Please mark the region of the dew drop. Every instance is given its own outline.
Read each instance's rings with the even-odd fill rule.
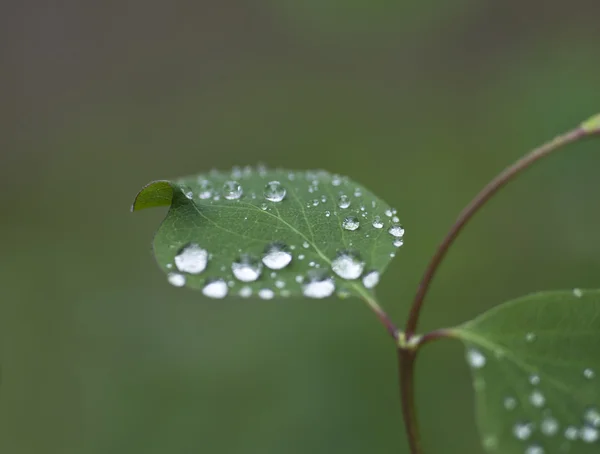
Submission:
[[[306,241],[304,242],[303,243],[303,248],[308,249],[310,246],[310,244]]]
[[[226,282],[222,279],[217,279],[213,280],[209,280],[203,288],[202,293],[206,296],[211,298],[220,299],[224,298],[228,292],[228,287]]]
[[[304,260],[305,256],[304,254],[299,254],[298,256],[298,260]]]
[[[262,270],[262,264],[258,259],[247,254],[242,254],[239,259],[232,263],[232,267],[231,268],[234,275],[237,279],[243,282],[251,282],[255,281],[260,277]]]
[[[585,421],[591,425],[597,428],[600,428],[600,412],[595,408],[590,408],[585,411],[584,417]]]
[[[534,374],[529,377],[529,380],[530,384],[536,386],[540,384],[541,380],[539,376],[539,375]]]
[[[472,368],[479,369],[484,367],[486,363],[486,358],[479,350],[472,348],[467,350],[466,358],[468,363]]]
[[[287,192],[284,186],[278,181],[270,181],[265,187],[264,192],[264,196],[268,201],[275,202],[281,202],[285,197]]]
[[[318,199],[314,199],[312,202],[312,206],[316,206],[315,207],[319,205],[319,203],[320,203]]]
[[[545,397],[540,391],[536,390],[530,394],[529,399],[530,403],[535,407],[539,408],[543,407],[546,401]]]
[[[266,211],[268,209],[268,205],[266,203],[262,203],[261,205],[261,209],[264,211]]]
[[[286,285],[285,281],[281,280],[277,280],[276,282],[275,280],[275,286],[279,289],[283,289]]]
[[[208,261],[208,252],[195,243],[190,243],[182,247],[174,259],[176,267],[179,271],[191,274],[200,274],[206,269]]]
[[[553,436],[557,434],[559,429],[559,425],[558,421],[554,418],[550,417],[542,419],[541,426],[540,425],[541,431],[542,433],[547,436]]]
[[[317,298],[317,299],[329,297],[335,292],[335,285],[334,280],[323,271],[315,270],[308,270],[307,280],[303,285],[303,295],[309,298]]]
[[[513,426],[513,433],[516,438],[523,441],[529,439],[533,432],[533,428],[531,423],[524,423],[520,422]]]
[[[380,279],[380,275],[378,271],[374,270],[373,270],[364,275],[362,281],[364,286],[369,289],[373,288],[378,284]]]
[[[513,397],[506,397],[503,402],[504,406],[505,409],[510,411],[515,409],[517,405],[517,400]]]
[[[388,233],[394,237],[397,238],[401,238],[403,237],[405,232],[404,228],[400,225],[398,224],[394,224],[388,229]]]
[[[298,283],[302,283],[304,281],[304,277],[302,275],[298,275],[295,277],[295,281]]]
[[[526,342],[531,343],[535,341],[537,337],[535,333],[531,332],[530,332],[526,334],[525,338]]]
[[[573,295],[578,298],[580,298],[584,295],[583,294],[582,290],[578,288],[574,288],[573,291]]]
[[[174,286],[176,287],[180,287],[184,286],[186,282],[186,278],[183,274],[177,273],[169,273],[167,277],[169,283]]]
[[[333,175],[332,180],[332,184],[333,186],[337,186],[341,185],[342,181],[341,177],[338,175]]]
[[[330,211],[326,211],[325,214],[326,217],[330,217],[331,214]]]
[[[397,223],[399,223],[400,222],[398,217],[397,216],[393,216],[392,218],[392,222]]]
[[[402,238],[395,238],[393,242],[393,246],[397,247],[398,248],[402,246],[403,246],[404,242]]]
[[[242,186],[236,181],[231,180],[226,182],[223,187],[223,195],[225,199],[230,200],[235,200],[240,199],[243,193]]]
[[[248,286],[243,286],[239,291],[239,296],[245,298],[247,298],[251,296],[252,294],[252,288]]]
[[[213,195],[213,190],[214,192],[213,185],[207,180],[201,180],[199,183],[199,190],[198,197],[203,200],[211,198]]]
[[[393,213],[391,209],[387,209],[385,212],[385,215],[388,217],[392,217],[393,215]]]
[[[540,445],[534,444],[536,445],[531,445],[526,448],[525,453],[526,454],[544,454],[545,452],[545,450]]]
[[[483,447],[489,450],[493,450],[497,449],[498,445],[498,439],[496,436],[492,435],[487,435],[489,436],[485,436],[483,440]]]
[[[350,216],[345,218],[342,224],[343,228],[346,230],[353,231],[357,230],[359,228],[360,224],[359,220],[354,216]]]
[[[591,368],[586,368],[583,373],[584,377],[588,379],[592,379],[595,378],[595,374],[594,370],[590,369]]]
[[[585,426],[581,428],[579,435],[581,439],[582,440],[587,443],[594,443],[599,440],[600,436],[599,430],[595,428],[590,426]]]
[[[338,204],[339,208],[344,209],[348,208],[351,204],[350,198],[346,195],[342,194],[338,199]]]
[[[264,265],[273,270],[277,270],[282,269],[289,265],[292,259],[292,255],[289,251],[287,246],[280,242],[272,243],[266,247],[264,254],[262,258]]]
[[[577,439],[579,434],[579,432],[577,428],[573,426],[570,426],[565,429],[564,435],[566,439],[573,441]]]
[[[259,290],[258,294],[259,298],[263,299],[264,300],[268,300],[273,299],[274,295],[274,294],[273,290],[266,288],[262,288],[264,289]]]
[[[383,228],[384,224],[381,219],[380,216],[375,216],[373,220],[372,226],[375,228],[379,229]]]
[[[352,280],[359,278],[363,271],[365,264],[357,252],[348,250],[340,251],[332,262],[332,270],[343,279]]]

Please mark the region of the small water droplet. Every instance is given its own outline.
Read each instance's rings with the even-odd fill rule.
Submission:
[[[585,413],[584,416],[584,420],[591,425],[597,428],[600,428],[600,412],[595,408],[588,408]]]
[[[251,282],[255,281],[260,277],[262,270],[262,264],[258,259],[247,254],[243,254],[237,261],[233,262],[231,268],[234,275],[237,279],[243,282]]]
[[[339,208],[344,209],[348,208],[351,204],[351,202],[350,198],[346,195],[343,194],[339,196],[338,200],[338,204]]]
[[[403,237],[405,232],[404,228],[400,225],[398,224],[394,224],[388,229],[388,233],[394,237],[397,238],[401,238]]]
[[[268,207],[269,206],[265,203],[262,203],[261,205],[261,209],[264,211],[266,211]]]
[[[312,206],[316,206],[315,207],[319,205],[319,203],[320,203],[318,199],[314,199],[312,202]]]
[[[591,368],[586,368],[583,373],[584,377],[588,379],[592,379],[595,378],[595,374],[594,370],[590,369]]]
[[[354,216],[350,216],[345,218],[342,224],[342,225],[345,230],[353,231],[359,228],[360,224],[359,220]]]
[[[325,214],[326,217],[330,217],[331,214],[330,211],[326,211]]]
[[[341,177],[338,175],[333,175],[332,178],[332,184],[333,186],[337,186],[341,185],[342,181]]]
[[[535,444],[527,447],[525,451],[525,454],[545,454],[545,450],[539,445]]]
[[[304,260],[305,256],[304,254],[299,254],[298,259],[299,260]]]
[[[264,196],[268,201],[275,202],[281,202],[285,197],[287,192],[284,186],[278,181],[270,181],[265,187],[264,192]]]
[[[272,243],[266,247],[264,254],[262,258],[264,265],[273,270],[277,270],[282,269],[289,265],[292,260],[292,255],[289,251],[287,246],[280,242]]]
[[[386,209],[385,211],[385,215],[388,217],[392,217],[393,215],[393,213],[391,209]]]
[[[240,199],[243,193],[242,186],[236,181],[231,180],[226,182],[223,187],[223,195],[225,199],[230,200],[235,200]]]
[[[206,269],[208,261],[208,252],[195,243],[190,243],[181,248],[175,257],[174,260],[176,266],[179,271],[191,274],[200,274]]]
[[[354,195],[356,197],[360,197],[362,196],[362,192],[360,188],[356,187],[358,188],[355,188]]]
[[[539,376],[539,375],[534,374],[530,376],[529,379],[530,384],[536,386],[540,384],[541,380]]]
[[[245,298],[247,298],[251,296],[252,294],[252,288],[248,286],[243,286],[239,291],[239,296]]]
[[[526,342],[531,343],[535,341],[537,337],[535,333],[531,332],[530,332],[526,334],[525,338]]]
[[[168,282],[172,285],[176,287],[182,287],[185,285],[186,281],[186,277],[182,274],[178,273],[174,273],[172,272],[167,275]]]
[[[513,397],[506,397],[503,402],[504,406],[505,409],[510,411],[515,409],[517,405],[517,400]]]
[[[191,200],[193,197],[193,192],[191,190],[187,189],[182,189],[183,192],[186,198]]]
[[[173,268],[173,264],[171,263],[167,263],[166,266],[166,268],[171,269]]]
[[[599,430],[595,428],[590,426],[585,426],[581,428],[579,435],[582,441],[586,442],[587,443],[594,443],[599,440],[600,436]]]
[[[378,284],[380,279],[380,275],[378,271],[374,270],[373,270],[364,275],[362,281],[364,286],[369,289],[373,288]]]
[[[384,227],[384,224],[381,219],[380,216],[375,216],[373,220],[372,226],[375,228],[380,229]]]
[[[309,298],[317,298],[317,299],[329,297],[335,292],[335,284],[332,278],[325,273],[318,270],[314,269],[308,271],[307,280],[303,285],[303,295]]]
[[[302,245],[303,247],[303,248],[307,249],[311,246],[310,245],[306,240],[305,243],[304,241]]]
[[[556,435],[559,429],[559,424],[558,422],[555,418],[549,417],[542,419],[541,426],[541,431],[544,435],[548,436],[552,436]]]
[[[397,216],[393,216],[392,218],[392,222],[397,223],[399,223],[400,222],[398,217]]]
[[[531,436],[533,431],[533,427],[531,423],[525,422],[518,422],[513,427],[513,433],[516,438],[523,441],[529,439]]]
[[[530,403],[535,407],[539,408],[543,407],[546,401],[545,397],[539,390],[535,390],[530,394],[529,399]]]
[[[466,356],[468,364],[473,368],[478,369],[483,368],[486,363],[486,357],[478,350],[474,348],[471,348],[467,350]]]
[[[579,432],[577,428],[573,426],[568,426],[565,430],[564,435],[566,439],[573,441],[577,439],[579,434]]]
[[[328,202],[327,201],[327,198],[324,194],[321,198],[321,202],[324,203]]]
[[[275,281],[275,286],[279,289],[281,289],[285,287],[286,285],[285,281],[280,280],[276,280],[278,281]]]
[[[582,290],[578,288],[574,288],[573,291],[573,295],[578,298],[581,298],[583,296],[583,292]]]
[[[349,250],[340,251],[332,262],[331,267],[334,272],[343,279],[352,280],[359,278],[364,269],[365,264],[357,252]]]
[[[298,275],[295,277],[295,281],[298,283],[302,283],[304,281],[304,277],[302,275]]]
[[[397,247],[398,248],[402,246],[403,246],[404,242],[402,238],[395,238],[393,242],[393,246]]]
[[[211,198],[213,195],[213,190],[214,192],[213,185],[207,180],[202,180],[200,181],[199,182],[199,190],[198,197],[203,200]]]
[[[264,289],[260,289],[258,293],[259,298],[263,299],[264,300],[269,300],[273,298],[274,297],[274,293],[273,290],[266,288],[262,288]]]
[[[215,279],[211,280],[208,280],[201,292],[206,296],[211,298],[220,299],[224,298],[228,292],[228,287],[226,282],[222,279]]]

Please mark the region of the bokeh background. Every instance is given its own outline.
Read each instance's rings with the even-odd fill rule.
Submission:
[[[0,6],[0,125],[1,246],[0,263],[0,452],[10,454],[364,453],[407,454],[398,398],[394,349],[384,331],[360,301],[209,301],[198,293],[171,287],[153,261],[150,240],[165,212],[158,210],[131,215],[128,207],[139,188],[151,180],[258,162],[289,168],[322,168],[354,177],[396,207],[407,232],[404,244],[379,287],[379,298],[398,322],[403,322],[420,275],[433,250],[463,205],[496,173],[527,150],[600,110],[599,1],[363,0],[75,1],[9,0]],[[587,142],[547,159],[505,190],[471,224],[440,270],[423,315],[422,329],[457,324],[501,302],[535,290],[600,286],[600,213],[596,208],[600,185],[600,143]],[[427,453],[481,453],[474,424],[472,388],[460,344],[444,342],[427,347],[418,366],[418,404]]]

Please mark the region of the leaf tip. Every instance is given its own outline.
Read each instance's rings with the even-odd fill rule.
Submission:
[[[165,180],[156,180],[148,184],[141,189],[136,196],[130,208],[131,212],[133,212],[148,208],[163,206],[169,206],[171,203],[173,195],[173,188],[170,182]]]
[[[581,128],[583,129],[585,133],[589,134],[593,134],[600,133],[600,114],[598,114],[593,116],[581,124]]]

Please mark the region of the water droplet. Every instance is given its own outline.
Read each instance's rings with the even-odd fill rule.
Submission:
[[[185,285],[186,281],[186,277],[183,275],[179,273],[169,273],[167,276],[168,282],[172,285],[176,287],[181,287]]]
[[[240,199],[243,193],[242,186],[236,181],[231,180],[226,182],[223,187],[223,196],[228,200],[235,200]]]
[[[182,189],[183,192],[186,198],[191,200],[193,197],[193,192],[191,190],[187,189]]]
[[[239,291],[239,296],[245,298],[247,298],[251,296],[252,294],[252,288],[248,286],[243,286]]]
[[[298,283],[302,283],[304,281],[304,277],[302,275],[298,275],[295,277],[295,281]]]
[[[483,446],[488,450],[493,450],[497,449],[498,445],[498,439],[496,436],[492,435],[488,435],[484,437],[483,442]]]
[[[224,280],[220,279],[216,279],[212,280],[208,280],[205,286],[203,287],[202,292],[204,295],[211,298],[220,299],[224,298],[228,292],[228,288],[227,284]]]
[[[379,229],[383,228],[384,224],[381,219],[380,216],[375,216],[373,220],[372,226],[375,228]]]
[[[331,296],[335,290],[335,284],[332,278],[322,271],[316,270],[310,270],[308,273],[307,280],[303,285],[303,295],[309,298],[325,298]]]
[[[332,184],[333,186],[337,186],[341,185],[342,181],[341,177],[338,175],[333,175],[332,178]]]
[[[312,202],[312,205],[316,207],[317,206],[318,206],[320,202],[319,201],[318,199],[314,199]]]
[[[321,198],[321,202],[324,203],[328,202],[327,201],[327,198],[324,194]]]
[[[536,445],[531,445],[526,448],[525,453],[526,454],[544,454],[545,452],[545,450],[540,445],[534,444]]]
[[[517,404],[517,400],[513,397],[506,397],[503,402],[505,410],[513,410],[516,408]]]
[[[374,270],[373,270],[364,275],[363,279],[362,280],[364,286],[369,289],[373,288],[378,284],[380,279],[380,275],[378,271]]]
[[[262,258],[264,265],[273,270],[277,270],[282,269],[289,265],[292,259],[292,255],[289,251],[287,246],[280,242],[272,243],[266,247],[264,254]]]
[[[600,428],[600,412],[595,408],[590,408],[585,411],[584,417],[585,421],[591,425],[597,428]]]
[[[303,243],[303,248],[308,249],[310,246],[310,244],[306,241],[304,242]]]
[[[173,264],[169,263],[167,263],[166,266],[166,268],[171,269],[173,268]]]
[[[400,222],[398,217],[396,216],[394,216],[393,215],[392,220],[394,223],[398,223]]]
[[[266,288],[262,288],[264,289],[259,290],[258,294],[259,298],[266,300],[269,300],[273,298],[274,297],[274,293],[273,290]]]
[[[574,288],[573,291],[573,295],[578,298],[581,298],[583,296],[583,292],[582,290],[578,288]]]
[[[360,224],[359,220],[355,217],[354,216],[350,216],[345,218],[342,224],[343,228],[346,230],[353,231],[359,228]]]
[[[350,198],[346,195],[342,194],[338,199],[338,204],[339,208],[344,209],[348,208],[351,204],[351,202]]]
[[[358,253],[354,251],[346,250],[338,253],[331,266],[333,271],[339,276],[344,279],[351,280],[359,278],[363,271],[365,264],[361,259]]]
[[[298,256],[298,260],[304,260],[305,256],[304,254],[299,254]]]
[[[393,240],[393,245],[398,248],[402,246],[403,246],[404,242],[402,238],[397,238]]]
[[[356,197],[360,197],[362,196],[362,192],[360,188],[355,188],[354,195]]]
[[[251,282],[255,281],[260,277],[262,270],[262,264],[258,259],[247,254],[243,254],[237,261],[233,262],[231,268],[234,275],[237,279],[243,282]]]
[[[486,358],[479,350],[472,348],[467,350],[466,358],[468,363],[472,368],[479,369],[485,366],[486,362]]]
[[[262,203],[261,205],[261,209],[264,211],[266,211],[268,207],[269,206],[265,203]]]
[[[535,390],[530,394],[529,399],[530,403],[535,407],[540,408],[544,406],[546,400],[544,395],[538,390]]]
[[[530,384],[536,386],[540,384],[541,380],[539,376],[534,374],[529,377],[529,380]]]
[[[564,435],[566,439],[573,441],[577,439],[579,434],[579,432],[577,428],[573,426],[570,426],[565,429]]]
[[[284,186],[278,181],[271,181],[265,186],[264,193],[264,197],[268,200],[272,202],[281,202],[285,197],[287,192]]]
[[[195,243],[190,243],[182,247],[174,259],[175,265],[179,271],[191,274],[200,274],[206,269],[208,261],[208,252]]]
[[[400,225],[398,224],[394,224],[388,229],[388,233],[394,237],[397,238],[401,238],[403,237],[405,232],[404,228]]]
[[[199,183],[199,190],[198,197],[203,200],[211,198],[213,195],[213,185],[207,180],[201,180]]]
[[[519,422],[513,426],[513,433],[516,438],[523,441],[529,439],[533,432],[533,428],[531,423],[525,423]]]
[[[586,368],[583,373],[584,377],[588,379],[592,379],[595,378],[595,374],[594,370],[590,369],[591,368]]]
[[[285,287],[286,285],[285,281],[280,280],[276,280],[278,281],[275,281],[275,286],[279,289],[281,289]]]
[[[330,217],[331,214],[330,211],[326,211],[325,214],[326,217]]]
[[[388,217],[392,217],[393,215],[393,213],[391,209],[386,209],[385,214]]]
[[[557,420],[551,417],[547,417],[542,420],[541,425],[541,431],[544,435],[548,436],[552,436],[556,435],[559,429],[559,424]]]
[[[599,440],[600,436],[599,430],[595,428],[590,426],[584,426],[580,431],[579,435],[580,435],[581,440],[582,440],[587,443],[594,443]]]
[[[530,332],[526,334],[525,338],[526,342],[527,342],[531,343],[535,341],[537,337],[535,333],[531,332]]]

